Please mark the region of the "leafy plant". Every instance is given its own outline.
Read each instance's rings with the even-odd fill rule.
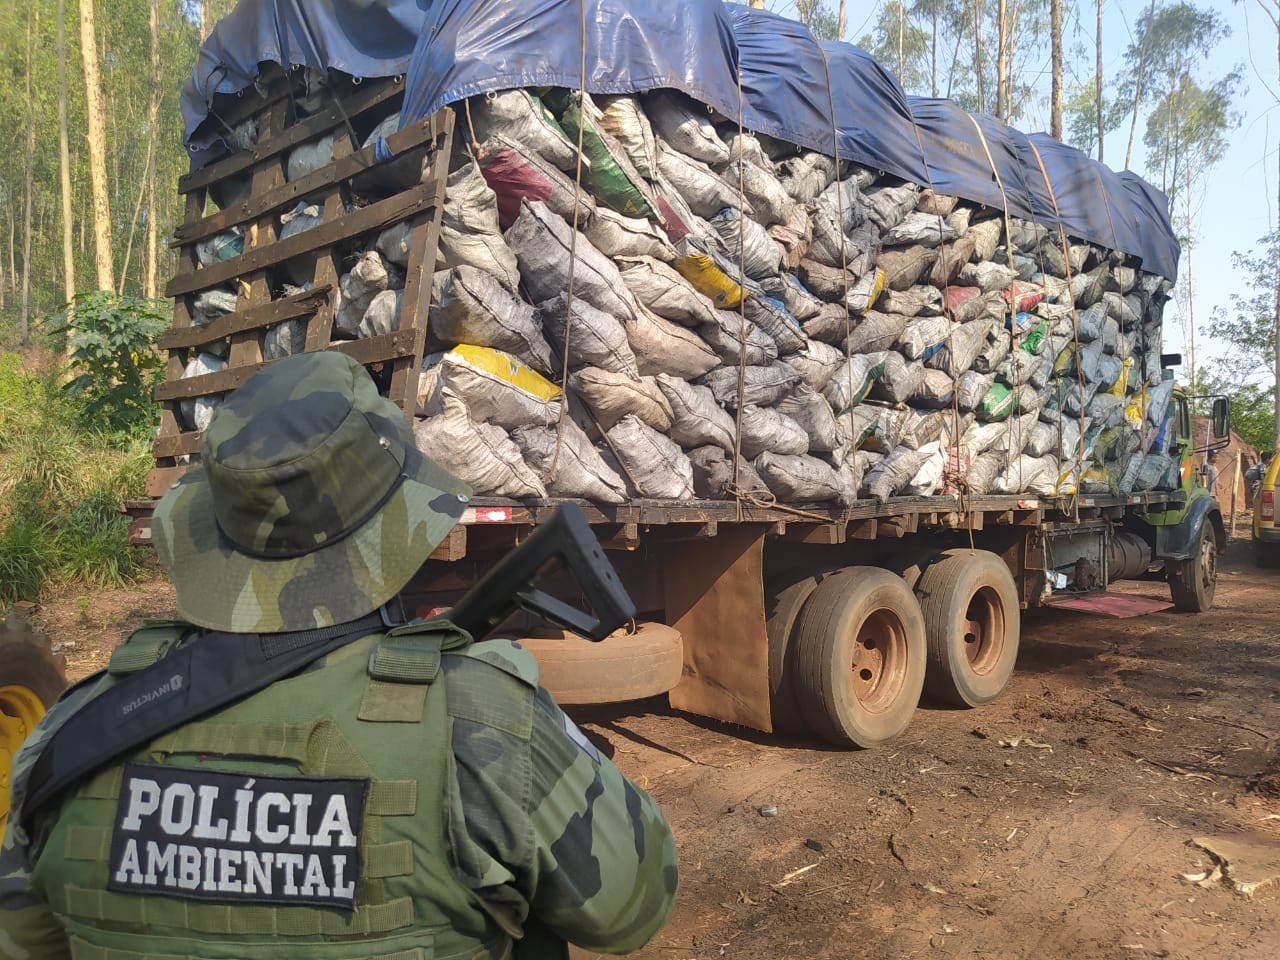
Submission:
[[[36,597],[46,577],[50,560],[47,544],[47,531],[44,526],[27,515],[13,518],[0,529],[0,604],[6,605],[20,599],[30,599]]]
[[[161,378],[163,362],[154,347],[158,336],[169,326],[156,301],[99,291],[78,295],[70,305],[47,321],[47,331],[54,336],[66,338],[77,375],[64,386],[65,393],[79,405],[79,416],[84,426],[105,432],[138,435],[146,432],[154,425],[158,411],[151,398]]]

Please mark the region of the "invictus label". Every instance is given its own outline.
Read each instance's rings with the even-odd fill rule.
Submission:
[[[360,869],[360,828],[368,787],[368,780],[303,777],[260,777],[132,763],[125,767],[111,844],[108,886],[112,891],[217,901],[327,906],[353,910]]]

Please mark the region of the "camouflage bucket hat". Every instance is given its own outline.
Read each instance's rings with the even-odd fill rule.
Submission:
[[[379,394],[369,375],[355,360],[335,352],[317,352],[285,359],[252,376],[217,410],[201,441],[201,465],[184,475],[158,504],[153,517],[153,535],[160,559],[175,583],[180,616],[201,627],[232,632],[279,632],[316,628],[353,620],[372,611],[398,593],[458,521],[466,505],[470,489],[416,450],[411,425],[400,409]]]

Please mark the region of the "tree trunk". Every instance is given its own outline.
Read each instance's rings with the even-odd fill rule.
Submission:
[[[837,34],[836,39],[840,41],[844,39],[847,22],[847,0],[839,0],[837,16]]]
[[[982,0],[974,0],[974,34],[978,108],[980,113],[986,111],[983,76],[982,43],[982,25],[981,10]]]
[[[1154,18],[1155,8],[1155,0],[1151,0],[1147,15],[1146,24],[1139,50],[1139,61],[1137,75],[1135,79],[1135,91],[1132,111],[1131,124],[1125,158],[1125,169],[1129,169],[1135,140],[1139,110],[1144,91],[1147,44],[1147,33]]]
[[[1002,120],[1007,119],[1008,91],[1008,60],[1007,21],[1008,17],[1007,0],[998,0],[997,47],[997,79],[996,116]]]
[[[1275,385],[1274,390],[1274,425],[1272,451],[1280,451],[1280,278],[1276,285],[1274,313],[1273,344]],[[1273,17],[1273,22],[1276,26],[1277,44],[1277,74],[1280,78],[1280,16]],[[1277,216],[1280,217],[1280,178],[1277,182]],[[1279,6],[1276,14],[1280,14]]]
[[[1195,393],[1197,384],[1196,341],[1193,274],[1193,253],[1194,243],[1192,217],[1192,201],[1191,178],[1188,172],[1184,186],[1184,211],[1186,236],[1185,253],[1185,264],[1188,338],[1189,350],[1189,371],[1190,387]]]
[[[18,287],[18,277],[16,263],[15,247],[16,223],[16,212],[9,217],[9,240],[8,245],[9,267],[9,273],[11,288],[16,294]]]
[[[143,289],[143,296],[150,298],[157,297],[157,255],[159,220],[157,215],[156,184],[157,171],[156,152],[162,76],[160,63],[159,0],[151,0],[150,7],[152,93],[148,114],[149,133],[146,174],[148,195],[146,224],[147,242]]]
[[[905,55],[904,51],[905,33],[905,0],[898,0],[897,6],[898,18],[898,77],[900,85],[905,85]]]
[[[61,195],[64,291],[65,301],[68,305],[75,296],[74,251],[70,165],[68,134],[67,101],[68,97],[65,22],[65,0],[58,0],[57,44],[58,66],[58,107]]]
[[[26,48],[25,116],[26,130],[24,205],[23,260],[21,303],[20,340],[24,347],[30,343],[30,289],[33,191],[33,166],[35,146],[35,120],[32,90],[33,52],[33,36],[37,5],[33,3],[28,9]]]
[[[1051,70],[1052,74],[1051,85],[1051,110],[1050,135],[1061,142],[1062,136],[1062,85],[1063,63],[1062,34],[1062,0],[1051,0]]]
[[[939,21],[938,10],[938,0],[933,0],[932,5],[931,63],[931,97],[937,98],[938,94],[937,55],[937,42]]]
[[[1098,142],[1097,158],[1099,162],[1103,162],[1104,154],[1103,71],[1103,0],[1097,0],[1096,5],[1097,14],[1096,29],[1095,97],[1095,102]]]
[[[113,291],[114,272],[110,205],[108,193],[105,134],[103,121],[104,103],[99,71],[95,21],[94,0],[79,0],[81,48],[86,91],[86,115],[93,203],[94,253],[97,287],[102,290]]]

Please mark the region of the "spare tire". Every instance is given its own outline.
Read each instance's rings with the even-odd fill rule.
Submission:
[[[683,646],[681,634],[675,628],[656,622],[641,622],[633,633],[618,632],[599,642],[588,641],[569,632],[549,629],[531,636],[512,638],[532,653],[539,663],[541,685],[562,705],[606,704],[641,699],[666,693],[679,682],[683,667]]]

